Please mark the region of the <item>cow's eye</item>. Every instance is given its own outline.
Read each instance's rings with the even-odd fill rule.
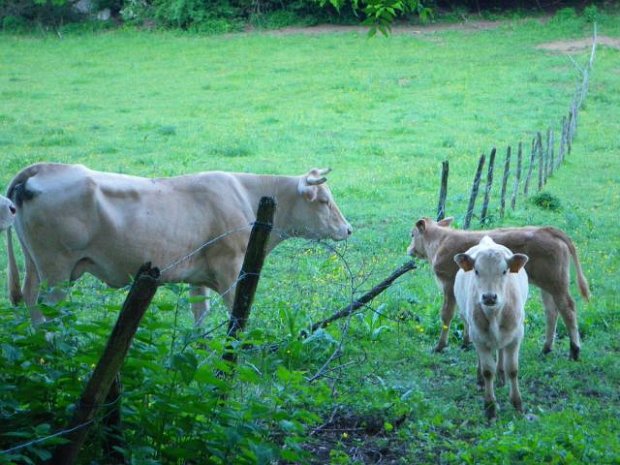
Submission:
[[[503,273],[503,275],[506,275],[507,274],[507,270],[504,270]]]
[[[329,200],[325,199],[321,199],[319,202],[322,204],[327,205],[329,205]]]
[[[478,276],[479,276],[479,274],[478,270],[475,270],[475,275]]]

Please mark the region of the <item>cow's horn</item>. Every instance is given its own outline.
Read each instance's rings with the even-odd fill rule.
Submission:
[[[323,176],[331,172],[332,170],[329,166],[328,168],[320,169],[318,169],[318,174],[321,176]]]
[[[307,184],[310,185],[319,185],[324,183],[328,180],[327,179],[326,177],[321,177],[319,178],[308,176],[306,179]]]

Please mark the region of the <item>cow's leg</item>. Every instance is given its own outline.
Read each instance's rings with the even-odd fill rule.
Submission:
[[[554,295],[554,301],[559,312],[562,317],[568,331],[570,339],[570,353],[569,358],[573,360],[578,360],[580,351],[580,338],[578,328],[575,302],[567,291],[560,293]]]
[[[208,289],[204,286],[190,285],[190,289],[191,309],[194,316],[194,322],[195,326],[200,326],[208,313],[210,307],[208,298]]]
[[[498,357],[497,361],[496,370],[497,375],[496,376],[498,386],[503,386],[506,381],[506,374],[504,366],[504,352],[501,348],[498,353]]]
[[[545,309],[546,319],[546,334],[545,343],[543,349],[543,353],[546,354],[552,351],[556,331],[558,312],[553,296],[548,292],[541,289],[541,295]]]
[[[478,353],[480,362],[480,368],[484,382],[484,408],[486,416],[489,420],[496,418],[497,414],[496,400],[494,392],[494,381],[496,369],[496,363],[494,359],[493,352],[480,345],[476,345],[476,349]]]
[[[66,297],[68,291],[67,287],[71,280],[71,272],[75,266],[74,262],[55,257],[55,261],[42,261],[37,264],[39,271],[39,276],[40,282],[46,283],[47,289],[41,293],[41,300],[45,305],[53,306]],[[36,308],[36,301],[34,304]]]
[[[441,352],[446,347],[449,333],[449,328],[455,312],[456,302],[453,291],[453,284],[443,284],[443,292],[444,298],[441,313],[441,320],[442,324],[439,341],[438,342],[434,349],[435,352]],[[467,335],[467,340],[469,340],[469,335]]]
[[[217,270],[216,279],[218,284],[216,290],[221,296],[229,310],[232,311],[232,309],[235,297],[236,287],[243,260],[243,255],[239,258],[233,258],[217,260],[213,263],[213,268]]]
[[[518,381],[519,357],[520,340],[516,341],[503,349],[504,355],[504,370],[508,377],[510,384],[510,392],[509,394],[511,402],[518,412],[522,412],[522,400],[519,388]]]
[[[28,253],[24,249],[25,265],[25,278],[22,292],[25,304],[28,309],[31,319],[34,325],[38,325],[46,321],[45,317],[40,310],[37,305],[40,289],[40,283],[39,275],[34,262]]]

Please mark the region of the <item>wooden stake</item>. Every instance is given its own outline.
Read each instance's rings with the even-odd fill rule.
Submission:
[[[510,170],[511,148],[512,147],[508,146],[505,159],[504,171],[503,176],[501,189],[500,200],[500,217],[504,218],[505,206],[505,199],[509,174]]]
[[[485,194],[481,214],[480,221],[482,225],[487,219],[487,215],[493,181],[494,161],[495,163],[496,148],[494,147],[491,151],[487,173],[487,177],[485,189]]]
[[[101,407],[108,395],[110,388],[122,365],[141,320],[157,290],[159,275],[159,270],[147,263],[139,269],[135,280],[124,303],[116,324],[100,359],[80,399],[76,405],[74,415],[67,429],[72,431],[64,436],[71,442],[59,446],[55,451],[51,460],[54,465],[72,465],[77,461],[78,455],[86,438],[90,424],[92,423],[97,410]]]
[[[448,161],[442,161],[442,170],[440,191],[439,198],[437,213],[437,221],[439,221],[445,217],[445,206],[447,194],[448,181],[449,169],[449,165]]]
[[[483,167],[485,162],[485,156],[486,155],[482,154],[479,161],[472,186],[468,207],[465,218],[464,222],[463,229],[468,229],[470,225],[473,214],[475,203],[476,198],[478,194],[480,181]]]
[[[511,206],[512,210],[515,210],[516,206],[517,195],[518,195],[522,166],[522,144],[520,141],[518,146],[517,161],[517,166],[516,173],[511,201]]]

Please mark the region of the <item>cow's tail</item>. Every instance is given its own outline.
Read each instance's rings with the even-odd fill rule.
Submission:
[[[6,230],[7,243],[8,265],[8,287],[10,300],[13,305],[18,305],[23,299],[23,294],[21,289],[19,273],[13,248],[12,237],[12,229],[11,227]]]
[[[578,256],[577,251],[572,241],[569,236],[562,231],[558,229],[554,228],[549,228],[553,235],[557,237],[563,241],[568,247],[575,266],[577,276],[578,286],[581,294],[588,302],[591,296],[589,286],[587,281],[584,275]]]
[[[7,190],[7,197],[12,200],[18,209],[18,214],[25,201],[32,199],[37,194],[26,188],[26,183],[29,178],[37,174],[41,168],[42,164],[34,164],[22,170],[12,179]],[[13,247],[12,234],[12,226],[6,231],[7,243],[8,267],[8,288],[10,300],[13,305],[18,305],[23,299],[23,293],[21,289],[19,272],[16,261]]]

